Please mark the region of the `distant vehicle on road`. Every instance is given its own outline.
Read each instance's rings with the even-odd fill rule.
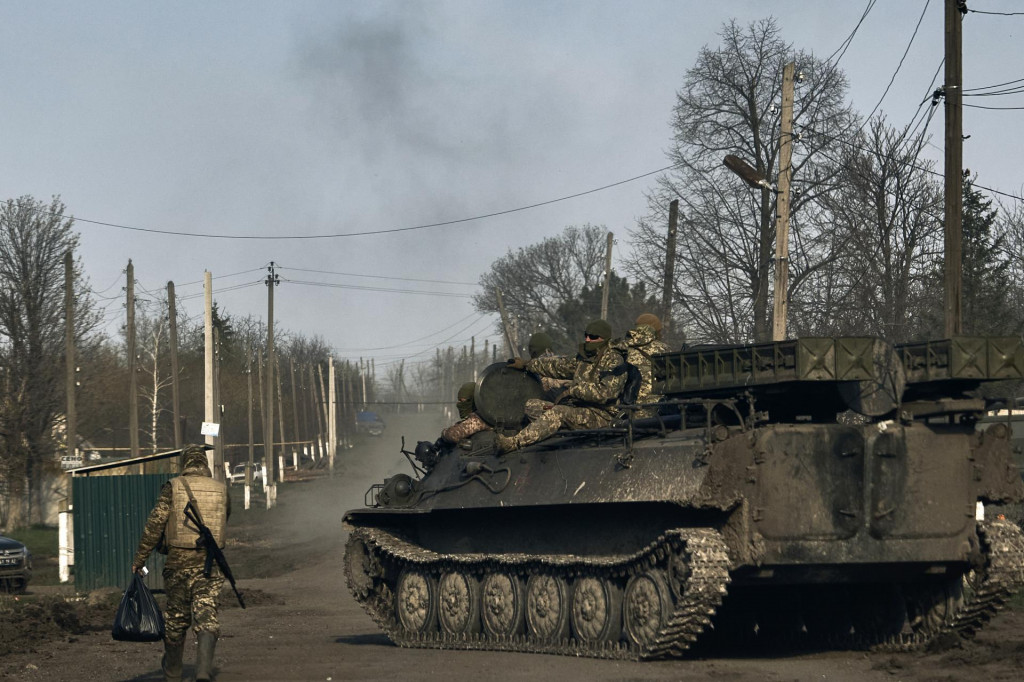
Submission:
[[[359,411],[356,416],[356,429],[357,433],[365,433],[372,436],[380,436],[384,433],[385,427],[385,423],[376,412],[370,411]]]
[[[236,464],[233,468],[229,477],[229,482],[233,484],[234,483],[244,484],[245,480],[245,474],[246,464]],[[253,464],[253,481],[263,476],[263,466],[260,464]]]
[[[24,544],[16,540],[0,535],[0,592],[10,592],[19,593],[24,592],[31,577],[32,567],[32,561],[31,554]]]

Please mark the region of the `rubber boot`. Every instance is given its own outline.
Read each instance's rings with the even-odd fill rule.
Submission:
[[[206,631],[197,633],[196,682],[208,682],[212,680],[214,655],[217,638],[215,634]]]
[[[164,644],[165,650],[161,666],[165,682],[180,682],[182,673],[183,662],[183,654],[185,643],[184,639],[176,643],[172,643],[165,639]]]

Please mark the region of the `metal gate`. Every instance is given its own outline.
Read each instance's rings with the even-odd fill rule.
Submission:
[[[74,529],[74,566],[76,591],[83,592],[102,587],[126,587],[131,573],[131,563],[149,513],[158,498],[161,487],[173,474],[159,474],[75,476],[72,481],[72,490]],[[147,563],[150,573],[145,580],[150,589],[163,589],[162,573],[165,557],[154,551]]]

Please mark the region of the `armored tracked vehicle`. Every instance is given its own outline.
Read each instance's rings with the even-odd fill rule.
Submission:
[[[781,638],[820,646],[914,648],[969,636],[1024,584],[1024,537],[1016,524],[999,517],[997,506],[1024,500],[1024,485],[1012,461],[1010,427],[996,423],[977,429],[976,421],[993,406],[975,391],[983,382],[1024,377],[1024,351],[1018,338],[963,337],[897,347],[871,337],[806,338],[758,345],[695,348],[655,357],[656,388],[663,396],[657,418],[629,419],[629,407],[610,429],[566,432],[503,457],[494,456],[493,432],[484,432],[444,452],[423,441],[409,454],[416,476],[398,475],[368,490],[367,507],[346,513],[347,545],[343,568],[354,596],[393,641],[403,646],[536,652],[635,659],[678,656],[709,636],[740,645]],[[537,378],[496,364],[483,373],[477,388],[477,412],[497,430],[512,433],[524,424],[523,401],[542,394]]]

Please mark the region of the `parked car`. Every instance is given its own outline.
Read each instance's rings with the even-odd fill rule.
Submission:
[[[0,591],[9,592],[24,592],[31,578],[32,560],[29,550],[22,542],[0,535]]]
[[[357,433],[365,433],[372,436],[379,436],[383,434],[385,429],[385,423],[376,412],[368,411],[359,411],[356,416],[356,429]]]
[[[245,474],[246,464],[236,464],[233,468],[229,477],[229,483],[237,483],[244,484],[245,480]],[[254,463],[252,476],[254,482],[263,476],[263,465]]]

